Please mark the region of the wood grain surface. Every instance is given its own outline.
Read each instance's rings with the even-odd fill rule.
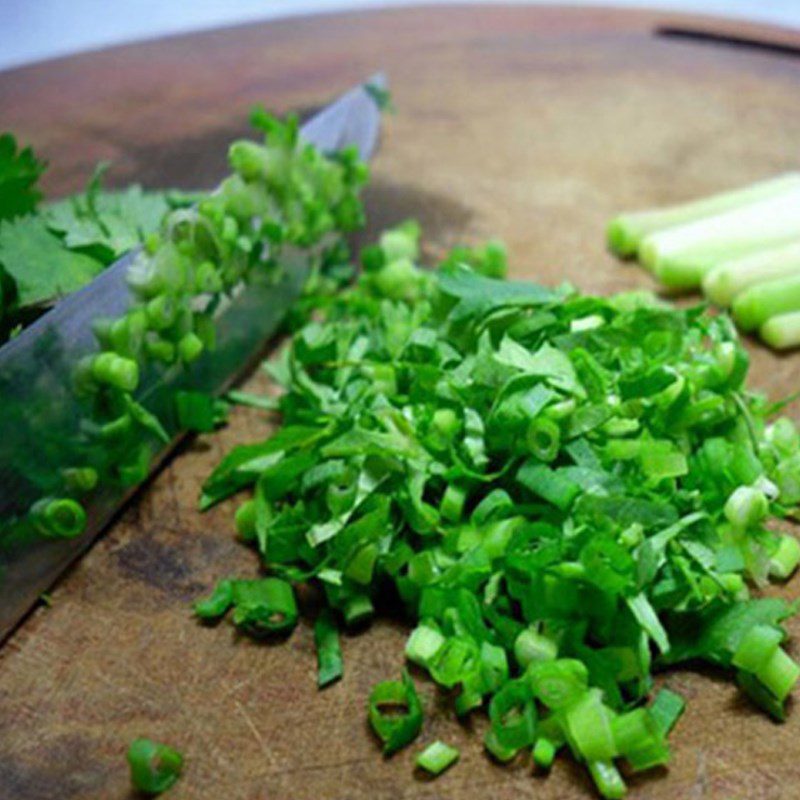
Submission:
[[[569,279],[585,290],[606,292],[649,283],[641,271],[618,264],[603,252],[603,224],[615,212],[709,193],[797,167],[800,132],[800,36],[783,31],[643,13],[495,7],[415,9],[292,20],[175,38],[56,61],[0,75],[0,129],[12,129],[52,160],[45,187],[55,194],[80,189],[97,159],[111,159],[114,183],[140,180],[150,186],[209,186],[224,173],[224,145],[246,129],[246,109],[257,101],[277,110],[313,107],[380,67],[388,72],[399,112],[389,119],[367,198],[372,230],[414,214],[423,221],[431,253],[460,241],[500,235],[510,245],[514,274],[551,282]],[[131,797],[124,754],[130,739],[142,735],[172,743],[186,754],[185,776],[169,794],[170,800],[363,800],[507,798],[575,799],[594,796],[582,769],[561,758],[549,778],[535,777],[526,761],[500,768],[485,757],[480,740],[484,722],[458,726],[428,680],[419,682],[429,714],[419,744],[384,761],[365,724],[364,702],[372,682],[399,674],[406,628],[400,621],[379,621],[363,634],[345,638],[346,678],[319,694],[310,626],[302,623],[284,644],[268,645],[237,638],[229,624],[203,629],[192,620],[189,605],[221,576],[256,574],[256,558],[233,540],[231,502],[200,516],[195,507],[200,483],[227,447],[267,435],[269,427],[259,413],[240,409],[220,434],[200,437],[182,449],[53,591],[51,608],[38,608],[0,652],[0,800],[123,800]],[[800,796],[800,715],[778,727],[753,710],[720,674],[675,671],[664,680],[688,698],[690,708],[676,730],[670,769],[632,780],[632,797],[639,799],[787,800]],[[796,390],[800,356],[777,358],[753,346],[753,383],[774,395]],[[461,763],[436,782],[427,781],[412,770],[415,751],[437,737],[461,747]],[[717,31],[751,41],[737,44],[681,34],[687,30]],[[800,578],[782,591],[796,596]]]

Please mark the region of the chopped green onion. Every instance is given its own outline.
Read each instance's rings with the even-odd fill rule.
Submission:
[[[484,745],[487,751],[499,762],[504,763],[511,761],[517,754],[519,750],[515,748],[509,748],[501,744],[497,738],[497,734],[494,728],[489,728],[484,737]]]
[[[349,628],[354,628],[364,624],[373,618],[374,612],[374,607],[370,598],[366,595],[357,594],[348,597],[342,610],[346,626]]]
[[[258,636],[285,632],[294,628],[298,619],[298,611],[293,589],[290,583],[279,578],[270,577],[254,580],[241,580],[233,582],[233,595],[234,605],[233,620],[235,624],[253,636]]]
[[[368,714],[371,727],[383,743],[383,753],[389,756],[411,743],[420,732],[423,720],[422,708],[413,682],[405,670],[401,681],[387,681],[377,684],[370,693],[368,707]]]
[[[793,536],[789,534],[780,535],[778,546],[776,550],[769,559],[769,574],[779,580],[787,580],[794,572],[800,563],[800,542]]]
[[[724,511],[725,516],[735,529],[744,531],[759,523],[768,512],[768,502],[763,492],[755,488],[746,486],[739,486],[730,496],[725,504]]]
[[[685,709],[685,702],[681,696],[671,690],[664,688],[658,692],[649,710],[651,715],[658,725],[662,732],[663,737],[669,734]]]
[[[183,757],[178,751],[166,745],[143,738],[132,741],[127,753],[132,785],[136,791],[152,796],[158,795],[166,791],[174,785],[180,777],[183,766]]]
[[[626,795],[627,788],[620,773],[611,760],[589,762],[588,766],[590,773],[601,796],[609,800],[618,800]]]
[[[774,716],[782,719],[782,704],[800,676],[800,666],[789,657],[780,646],[783,636],[782,631],[767,625],[756,625],[745,632],[732,658],[733,665],[739,668],[739,682],[752,698]]]
[[[533,696],[529,683],[522,679],[507,682],[493,697],[489,706],[489,716],[495,742],[506,750],[518,750],[533,744],[536,731],[536,710]]]
[[[89,492],[95,488],[98,482],[99,477],[97,471],[91,467],[76,467],[63,469],[62,474],[67,488],[77,493]]]
[[[457,749],[437,740],[430,745],[416,757],[416,765],[433,775],[438,776],[458,761],[460,754]]]
[[[462,516],[467,497],[467,492],[465,488],[453,484],[449,484],[446,488],[440,504],[440,512],[442,517],[446,520],[452,522],[457,522]]]
[[[529,452],[544,462],[550,462],[557,456],[560,445],[560,430],[557,424],[546,417],[534,418],[529,425],[526,435],[526,441]]]
[[[800,176],[793,173],[789,174],[741,188],[679,205],[648,211],[623,214],[612,220],[608,227],[607,234],[608,245],[612,252],[622,256],[632,256],[636,254],[642,240],[648,235],[658,231],[684,225],[738,208],[747,206],[758,201],[784,193],[800,186]]]
[[[201,354],[204,348],[202,340],[194,333],[191,332],[184,335],[179,341],[177,347],[178,356],[182,362],[188,364],[196,360]]]
[[[105,352],[94,356],[91,365],[92,375],[97,382],[110,385],[127,392],[132,392],[137,388],[139,380],[139,370],[137,362],[129,358],[123,357],[111,352]]]
[[[533,759],[536,765],[541,768],[546,770],[550,768],[554,762],[557,751],[555,743],[549,739],[543,736],[539,736],[536,741],[533,751]]]
[[[519,665],[523,669],[535,662],[554,660],[557,656],[558,649],[557,645],[553,640],[531,628],[525,628],[517,637],[514,644],[514,654]]]
[[[432,662],[441,649],[445,642],[445,637],[435,628],[423,623],[416,627],[412,632],[406,644],[405,655],[412,662],[427,668]]]
[[[343,673],[343,662],[337,626],[333,615],[330,611],[324,610],[317,619],[314,626],[314,637],[317,655],[318,667],[318,676],[317,683],[320,688],[327,686],[341,678]]]
[[[30,513],[33,522],[42,535],[51,538],[59,538],[68,539],[77,537],[85,531],[87,519],[86,512],[79,502],[69,498],[43,498],[33,505]]]
[[[571,745],[576,752],[587,761],[607,761],[618,755],[611,724],[612,718],[610,710],[603,704],[599,690],[589,689],[584,695],[564,711],[565,732]]]
[[[735,666],[753,673],[757,673],[771,657],[778,648],[782,639],[782,634],[778,629],[765,625],[757,625],[746,632],[733,656],[732,662]]]
[[[576,660],[570,659],[560,659],[553,661],[532,662],[525,672],[525,677],[529,680],[534,694],[538,700],[551,709],[556,710],[569,706],[585,693],[588,680],[588,673],[584,664]]]
[[[197,616],[204,620],[214,620],[224,615],[234,603],[234,582],[228,579],[225,579],[218,582],[212,594],[208,597],[195,603],[194,609]]]
[[[257,395],[237,390],[231,390],[224,396],[228,401],[234,404],[255,408],[266,411],[275,411],[279,406],[279,402],[278,398]]]

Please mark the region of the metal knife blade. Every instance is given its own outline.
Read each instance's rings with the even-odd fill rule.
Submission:
[[[0,393],[5,411],[0,417],[0,642],[71,561],[84,551],[133,491],[102,486],[82,500],[89,516],[86,532],[75,539],[45,539],[20,533],[8,521],[23,513],[39,498],[57,492],[61,484],[61,470],[75,464],[80,420],[86,417],[86,409],[72,391],[72,367],[81,357],[96,350],[91,323],[98,318],[122,315],[132,300],[124,278],[134,252],[120,259],[85,288],[68,297],[0,349]],[[256,360],[293,300],[298,296],[308,269],[307,256],[299,250],[286,253],[284,276],[277,284],[253,283],[238,294],[217,320],[217,347],[188,370],[151,371],[143,376],[136,400],[158,415],[173,440],[152,459],[152,472],[181,438],[172,407],[172,395],[176,388],[188,388],[217,394],[227,389]],[[328,152],[355,144],[364,160],[371,157],[378,143],[381,111],[367,85],[384,87],[383,75],[375,75],[362,85],[356,86],[308,120],[301,128],[301,137]]]

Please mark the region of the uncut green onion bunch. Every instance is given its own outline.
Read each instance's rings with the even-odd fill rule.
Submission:
[[[488,712],[487,750],[502,762],[526,751],[545,770],[563,748],[586,765],[603,797],[621,797],[626,790],[621,770],[646,770],[669,761],[667,734],[684,708],[681,698],[666,689],[654,695],[654,672],[680,662],[702,660],[725,669],[759,705],[779,720],[800,669],[785,652],[783,622],[795,609],[782,600],[753,597],[758,586],[790,576],[800,557],[796,538],[774,531],[770,519],[786,516],[800,499],[800,444],[795,426],[744,385],[749,361],[727,316],[710,316],[704,308],[674,309],[641,292],[603,298],[501,278],[506,260],[500,245],[454,252],[435,272],[418,268],[418,226],[406,222],[363,253],[361,275],[353,286],[320,304],[315,318],[299,329],[269,371],[286,389],[279,403],[282,425],[270,439],[233,448],[203,486],[203,509],[243,489],[250,493],[235,513],[239,535],[257,549],[269,578],[225,582],[195,610],[203,619],[217,619],[233,608],[233,622],[258,635],[285,629],[298,619],[290,586],[311,581],[321,587],[328,609],[316,628],[322,685],[342,673],[335,627],[363,624],[386,597],[396,597],[414,624],[405,656],[450,694],[456,715]],[[369,719],[388,755],[411,742],[423,726],[423,710],[410,676],[377,685],[369,700]],[[443,744],[420,761],[437,773],[455,761],[458,753]]]
[[[308,250],[314,285],[331,283],[329,272],[347,258],[342,235],[362,225],[363,215],[359,194],[369,171],[353,147],[328,155],[300,139],[297,117],[279,120],[257,109],[251,119],[264,135],[264,144],[243,140],[232,143],[228,154],[232,172],[213,193],[202,196],[195,207],[175,209],[165,216],[159,233],[150,235],[128,269],[127,280],[134,299],[124,316],[93,323],[99,351],[78,363],[73,376],[75,391],[86,400],[88,412],[74,448],[82,461],[64,471],[61,495],[37,501],[21,528],[49,537],[78,536],[87,521],[79,498],[99,485],[130,487],[146,478],[156,443],[170,440],[163,424],[134,398],[144,370],[187,369],[215,344],[215,314],[247,282],[278,279],[282,249],[288,245]],[[212,421],[216,412],[209,398],[183,396],[175,398],[178,426],[188,429],[199,416]]]

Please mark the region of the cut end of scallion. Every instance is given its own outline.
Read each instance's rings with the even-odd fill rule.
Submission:
[[[607,244],[610,251],[623,258],[631,258],[636,255],[641,236],[632,222],[626,215],[620,215],[609,223],[606,233]]]
[[[759,335],[770,347],[780,350],[791,349],[800,346],[800,311],[795,311],[774,316],[768,319],[760,328]]]
[[[417,756],[416,765],[430,774],[434,776],[438,776],[456,763],[460,756],[459,750],[444,743],[437,740],[430,745],[422,752]]]

